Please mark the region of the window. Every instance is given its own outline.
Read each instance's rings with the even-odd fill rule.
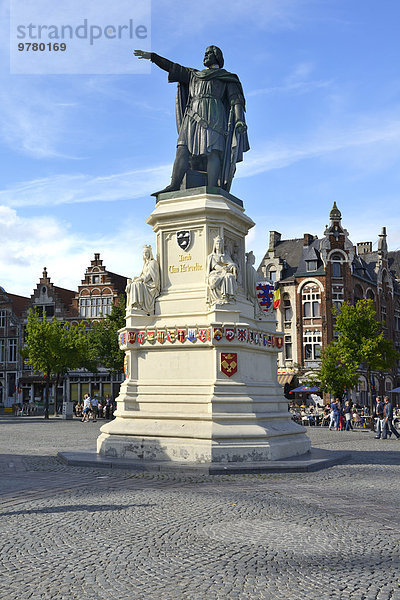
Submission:
[[[316,271],[317,269],[317,260],[310,260],[306,261],[306,267],[308,272],[312,271]]]
[[[340,254],[336,253],[331,256],[332,268],[332,277],[335,278],[341,278],[342,276],[342,262],[344,261],[344,257]]]
[[[112,296],[98,296],[90,298],[81,298],[79,302],[80,304],[80,312],[81,316],[86,317],[93,318],[108,314],[110,314],[113,302]]]
[[[384,323],[384,326],[386,326],[387,311],[386,308],[386,300],[383,294],[380,295],[381,311],[381,321],[385,322]]]
[[[333,285],[332,288],[332,303],[335,308],[340,309],[343,303],[344,299],[344,289],[342,285]]]
[[[37,305],[37,308],[39,316],[43,316],[45,313],[46,317],[53,317],[54,315],[54,305]]]
[[[5,360],[5,340],[3,339],[1,340],[0,341],[0,363],[3,363]]]
[[[0,328],[4,328],[5,327],[6,319],[6,311],[4,310],[0,310]]]
[[[283,299],[284,320],[285,324],[290,323],[292,320],[293,312],[291,306],[290,298],[288,294],[284,294]]]
[[[305,360],[319,360],[321,356],[321,332],[318,330],[308,330],[304,332],[303,338],[304,350],[304,354]]]
[[[305,318],[315,318],[320,317],[320,291],[318,287],[310,285],[308,285],[303,288],[302,294],[303,316]]]
[[[8,362],[16,362],[17,358],[17,339],[12,338],[14,339],[9,339],[8,348]]]
[[[92,278],[92,283],[95,284],[99,283],[100,278],[99,275],[93,275]]]
[[[292,340],[291,336],[286,336],[284,337],[285,349],[285,359],[287,360],[291,360],[292,358]]]
[[[271,268],[269,272],[269,277],[270,281],[274,283],[276,280],[276,270],[275,268]]]
[[[400,310],[395,310],[394,313],[394,327],[395,331],[400,331]]]

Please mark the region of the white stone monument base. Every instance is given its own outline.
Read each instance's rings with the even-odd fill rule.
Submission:
[[[262,440],[253,438],[242,440],[232,439],[218,441],[212,440],[174,438],[156,438],[132,436],[119,436],[102,433],[98,439],[98,450],[104,457],[145,460],[150,461],[169,461],[193,463],[230,463],[259,462],[284,459],[290,457],[304,455],[310,448],[310,444],[306,436],[300,436],[297,429],[291,434],[282,432],[283,424],[280,424],[280,431],[274,436]]]
[[[128,295],[126,323],[119,336],[120,348],[125,351],[125,380],[121,387],[114,420],[102,426],[96,452],[105,457],[159,462],[202,463],[258,463],[298,456],[310,451],[310,442],[305,433],[305,428],[293,422],[288,411],[288,403],[277,380],[277,353],[283,349],[283,333],[276,332],[276,315],[273,310],[262,311],[255,298],[256,284],[250,289],[249,266],[246,262],[245,236],[254,223],[245,213],[240,200],[219,189],[201,188],[161,195],[149,220],[157,236],[157,262],[160,267],[160,292],[155,301],[154,310],[147,314],[137,310]],[[235,285],[214,257],[223,262],[216,245],[217,239],[224,247],[223,259],[236,266]],[[227,277],[226,287],[210,274],[214,268],[222,283]],[[183,235],[189,243],[184,249],[179,243]]]

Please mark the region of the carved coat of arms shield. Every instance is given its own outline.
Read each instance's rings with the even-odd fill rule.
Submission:
[[[184,251],[188,249],[190,245],[191,239],[191,234],[190,230],[181,230],[177,232],[177,242],[179,247]]]

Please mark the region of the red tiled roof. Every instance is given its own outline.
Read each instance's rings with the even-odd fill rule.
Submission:
[[[14,314],[20,317],[27,307],[30,302],[30,298],[25,297],[13,294],[7,293],[7,295],[10,299],[12,301],[12,305]]]

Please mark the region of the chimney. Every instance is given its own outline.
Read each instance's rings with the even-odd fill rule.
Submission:
[[[272,251],[281,240],[281,233],[280,233],[276,231],[270,231],[269,234],[269,251]]]
[[[357,243],[357,251],[358,255],[364,255],[362,254],[372,253],[372,242],[361,242]]]
[[[303,245],[305,246],[309,246],[314,240],[314,236],[313,235],[308,233],[304,233],[303,239],[304,239]]]

